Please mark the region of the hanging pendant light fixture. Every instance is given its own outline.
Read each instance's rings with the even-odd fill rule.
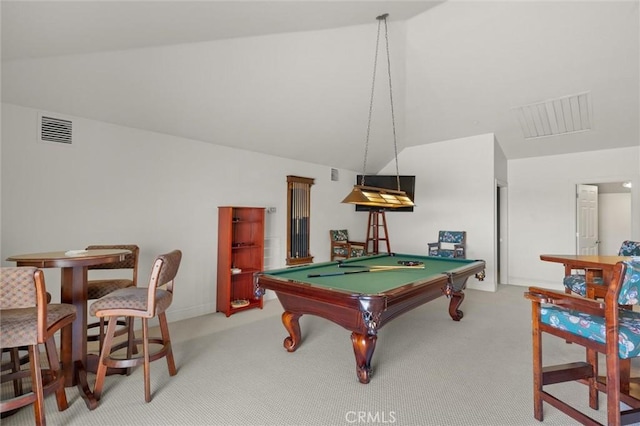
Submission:
[[[366,136],[363,171],[360,184],[354,186],[352,192],[341,202],[371,207],[384,208],[393,208],[414,206],[413,201],[409,198],[405,192],[400,189],[400,179],[398,163],[397,147],[391,75],[387,21],[388,14],[384,14],[377,17],[378,23],[378,27],[371,93],[368,121]],[[390,99],[395,165],[396,163],[397,190],[394,190],[371,186],[366,186],[365,181],[367,157],[372,115],[378,55],[381,25],[384,21],[388,71],[389,93]]]

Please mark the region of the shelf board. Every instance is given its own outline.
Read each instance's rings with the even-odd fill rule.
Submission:
[[[234,312],[240,311],[242,310],[251,309],[260,306],[260,302],[262,302],[258,299],[249,299],[249,304],[243,306],[235,307],[231,305],[230,306],[230,310]]]

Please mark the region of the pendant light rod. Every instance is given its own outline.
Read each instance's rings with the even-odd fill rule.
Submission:
[[[388,13],[385,13],[376,17],[378,24],[374,62],[369,111],[365,144],[365,148],[362,177],[359,185],[365,185],[365,180],[371,124],[373,109],[376,80],[381,27],[382,22],[384,22],[385,43],[385,47],[387,62],[388,78],[389,94],[392,129],[394,152],[394,158],[396,169],[396,182],[397,190],[400,191],[400,185],[399,168],[397,148],[397,138],[395,120],[395,114],[393,98],[391,71],[389,42],[387,21]]]
[[[389,14],[385,14],[377,16],[378,23],[376,43],[373,68],[371,89],[369,109],[368,114],[368,118],[365,142],[365,147],[363,165],[363,170],[360,185],[365,186],[365,178],[367,167],[368,150],[369,144],[372,116],[373,110],[376,81],[379,46],[381,22],[384,19],[386,23],[386,18]]]
[[[395,115],[393,103],[389,42],[387,22],[388,12],[376,17],[378,24],[371,91],[365,146],[363,169],[360,185],[355,185],[352,191],[342,202],[379,208],[393,208],[413,206],[413,202],[400,187],[400,178],[398,162],[396,129],[395,122]],[[365,186],[365,180],[368,152],[375,88],[380,36],[382,22],[384,22],[385,38],[388,72],[389,94],[391,109],[392,128],[393,134],[394,156],[396,168],[396,178],[397,190]]]
[[[393,138],[394,150],[394,155],[396,170],[397,190],[401,191],[400,190],[399,166],[398,161],[397,142],[394,107],[391,72],[390,55],[389,42],[387,22],[386,18],[389,14],[383,14],[376,19],[381,19],[384,21],[385,29],[386,52],[387,54],[388,78],[389,89],[390,107],[392,123]]]

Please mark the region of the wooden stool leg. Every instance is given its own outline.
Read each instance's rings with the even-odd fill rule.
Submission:
[[[532,339],[533,371],[533,391],[534,413],[534,418],[539,421],[543,421],[543,401],[542,396],[543,382],[542,359],[542,341],[541,332],[539,328],[539,314],[538,309],[532,309]]]
[[[586,352],[587,362],[592,365],[593,371],[593,375],[588,379],[589,395],[589,405],[591,409],[598,410],[599,408],[599,396],[597,384],[599,372],[598,363],[598,354],[596,350],[587,349]]]
[[[109,357],[115,332],[116,331],[117,319],[116,317],[109,317],[109,319],[104,341],[103,347],[100,353],[96,375],[96,381],[94,387],[94,396],[96,400],[100,399],[103,386],[107,370],[107,366],[105,360]]]
[[[177,370],[176,368],[172,350],[168,326],[166,316],[164,312],[158,315],[162,337],[164,347],[168,349],[167,350],[166,357],[170,376],[173,376],[177,374]]]
[[[630,390],[631,363],[631,359],[630,358],[626,359],[620,359],[620,392],[625,394],[629,394]]]
[[[131,359],[133,356],[133,354],[138,354],[137,345],[135,344],[134,323],[134,317],[127,317],[126,322],[128,331],[127,332],[127,359]],[[126,375],[128,376],[131,374],[132,368],[126,368]]]
[[[10,361],[12,365],[11,373],[18,372],[21,368],[19,348],[12,348],[8,351],[10,351]],[[22,380],[18,379],[13,381],[14,392],[14,396],[18,396],[23,394]]]
[[[104,322],[104,317],[99,318],[99,326],[98,324],[99,334],[98,338],[99,342],[99,349],[98,353],[101,355],[104,344],[104,335],[105,331]]]
[[[41,426],[46,425],[44,406],[43,382],[40,363],[40,357],[38,345],[28,346],[30,365],[30,369],[32,381],[32,390],[36,397],[34,404],[34,410],[36,425]]]
[[[143,347],[144,367],[144,378],[145,398],[146,402],[151,402],[150,377],[150,359],[149,346],[148,323],[148,318],[142,318]]]
[[[45,342],[49,367],[53,376],[53,380],[58,383],[55,385],[56,391],[55,390],[58,409],[59,411],[63,411],[69,408],[64,385],[64,376],[61,369],[57,350],[53,336],[52,336]]]

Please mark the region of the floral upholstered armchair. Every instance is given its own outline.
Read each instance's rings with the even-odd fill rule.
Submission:
[[[595,285],[603,286],[602,270],[596,269],[587,269],[589,270],[580,271],[567,276],[563,280],[563,284],[565,288],[565,292],[569,293],[573,292],[584,297],[587,293],[587,283],[591,283]],[[617,256],[640,256],[640,242],[627,240],[622,243]],[[598,293],[603,293],[604,289]]]
[[[640,313],[631,309],[622,309],[621,306],[637,305],[639,301],[640,281],[640,258],[633,257],[628,261],[616,263],[611,281],[606,284],[606,294],[603,302],[531,286],[524,296],[532,302],[533,394],[534,417],[539,421],[544,421],[543,402],[547,403],[583,424],[601,424],[589,416],[589,412],[572,405],[573,400],[564,399],[557,391],[558,387],[546,387],[562,382],[575,381],[585,385],[590,409],[599,409],[599,391],[606,395],[607,419],[605,424],[613,426],[633,423],[640,413],[640,399],[630,393],[630,360],[640,356]],[[586,350],[586,357],[578,361],[552,366],[543,364],[544,355],[543,346],[550,342],[548,336],[554,336],[571,343],[583,346]],[[599,380],[598,353],[606,356],[606,380]],[[580,354],[585,352],[577,351],[571,353]],[[628,407],[621,405],[622,400]],[[555,353],[556,357],[564,355]]]
[[[330,230],[331,252],[331,262],[337,258],[343,258],[360,257],[366,255],[366,244],[363,242],[357,242],[349,240],[348,231],[346,230]]]
[[[466,231],[439,231],[438,242],[428,243],[428,255],[433,256],[455,258],[466,258]]]

